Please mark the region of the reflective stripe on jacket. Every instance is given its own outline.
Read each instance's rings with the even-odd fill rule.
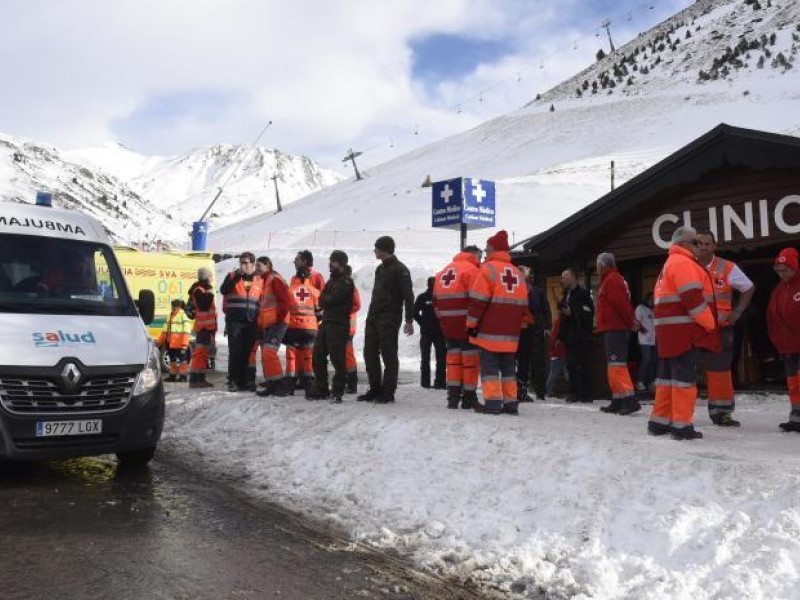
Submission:
[[[316,331],[318,328],[318,322],[316,314],[318,310],[318,304],[320,293],[309,279],[302,281],[298,278],[293,278],[289,291],[291,303],[287,320],[290,329],[299,329]]]
[[[733,289],[730,283],[729,276],[735,265],[733,262],[715,256],[707,269],[712,279],[714,298],[716,304],[719,323],[721,327],[731,326],[727,319],[723,320],[723,318],[732,312],[733,308],[732,304],[733,300]]]
[[[470,253],[463,252],[456,255],[451,263],[436,275],[433,293],[433,303],[444,336],[449,339],[462,341],[467,339],[466,322],[469,305],[469,292],[479,272],[479,262],[477,257]]]
[[[528,293],[525,279],[521,273],[511,262],[510,255],[506,252],[495,252],[488,257],[486,262],[481,266],[469,293],[469,304],[466,328],[476,330],[476,335],[470,337],[470,343],[492,352],[505,353],[516,353],[523,318],[528,302]]]
[[[158,338],[170,349],[175,350],[188,348],[190,339],[190,322],[182,309],[178,309],[171,312],[164,325],[162,333],[163,337]]]
[[[240,277],[227,294],[223,294],[223,309],[228,320],[239,321],[255,321],[258,315],[259,307],[259,301],[262,291],[263,279],[255,274],[249,282]],[[223,283],[223,287],[227,288],[229,284],[236,276],[236,272],[230,272]]]
[[[697,261],[690,251],[674,243],[670,248],[668,258],[656,282],[654,293],[655,298],[654,317],[658,354],[662,359],[681,355],[696,347],[717,352],[721,350],[721,340],[716,316],[711,279],[706,270]],[[707,302],[706,297],[712,297],[712,303]]]
[[[198,281],[193,286],[189,294],[195,309],[194,331],[217,331],[218,327],[217,320],[217,315],[214,290],[210,286],[206,287]],[[206,309],[200,308],[207,303],[203,300],[210,301],[210,306]]]
[[[285,321],[290,309],[291,304],[291,300],[287,284],[280,274],[275,272],[271,272],[264,277],[260,299],[258,323],[259,328],[265,329],[277,323]]]

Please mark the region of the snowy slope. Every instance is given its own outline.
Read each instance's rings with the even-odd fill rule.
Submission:
[[[235,170],[235,174],[209,216],[212,227],[226,224],[239,219],[244,215],[259,214],[276,209],[274,185],[272,178],[276,174],[282,204],[289,204],[301,197],[342,180],[338,173],[321,167],[308,157],[291,155],[272,149],[224,144],[198,148],[185,154],[169,157],[141,155],[119,144],[108,144],[66,152],[74,160],[99,167],[125,181],[142,195],[172,214],[179,215],[188,223],[199,218],[216,195],[219,188]]]
[[[711,428],[704,405],[698,406],[697,421],[707,438],[697,442],[680,442],[646,435],[646,413],[624,418],[601,414],[595,406],[577,406],[555,401],[523,406],[521,417],[496,417],[446,409],[444,395],[408,385],[399,388],[397,404],[388,407],[357,403],[350,396],[341,407],[299,398],[263,399],[244,394],[171,390],[162,449],[192,466],[234,482],[249,493],[290,507],[343,528],[357,540],[407,552],[428,568],[491,588],[518,592],[510,596],[554,600],[796,600],[800,595],[800,480],[799,435],[781,433],[777,426],[790,412],[787,396],[738,396],[737,407],[742,429]]]
[[[793,66],[800,37],[800,3],[776,0],[768,7],[765,1],[757,11],[743,0],[703,0],[627,44],[615,54],[548,92],[540,100],[460,134],[423,147],[370,170],[365,181],[346,181],[303,199],[279,215],[267,215],[211,232],[210,244],[220,251],[264,246],[272,233],[280,239],[271,247],[314,239],[314,229],[353,233],[344,237],[354,244],[365,248],[371,235],[356,233],[362,230],[393,230],[410,245],[425,247],[431,238],[430,229],[430,189],[420,187],[427,174],[435,181],[458,176],[479,177],[498,181],[498,226],[519,232],[516,239],[537,233],[576,211],[609,190],[608,164],[613,158],[623,169],[620,182],[721,123],[790,134],[800,129],[800,80]],[[732,49],[744,39],[749,49],[740,54]],[[700,80],[700,70],[717,75]],[[576,92],[586,80],[589,92]],[[591,94],[593,81],[598,81],[598,93]],[[433,239],[452,240],[444,234]],[[481,242],[485,236],[477,233],[475,239]]]
[[[60,207],[76,209],[91,215],[101,221],[115,241],[126,243],[149,242],[157,240],[178,244],[186,243],[188,229],[183,223],[152,203],[123,182],[99,169],[75,162],[66,154],[53,147],[14,137],[0,134],[0,201],[23,202],[34,203],[36,191],[51,191],[54,195],[54,204]]]

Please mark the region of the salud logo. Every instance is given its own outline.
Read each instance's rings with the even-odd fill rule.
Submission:
[[[70,347],[94,345],[96,341],[94,333],[90,331],[86,332],[78,332],[72,333],[59,330],[55,332],[36,332],[32,333],[32,339],[36,347]]]

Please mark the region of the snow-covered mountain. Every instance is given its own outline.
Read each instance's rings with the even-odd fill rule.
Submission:
[[[430,189],[420,186],[429,174],[434,181],[459,176],[497,180],[498,226],[511,230],[516,241],[546,229],[609,190],[609,162],[615,159],[620,183],[721,123],[790,134],[800,131],[800,79],[795,61],[800,41],[800,3],[789,0],[701,0],[656,26],[522,108],[489,121],[473,129],[423,147],[370,170],[369,177],[361,181],[348,180],[302,199],[280,214],[264,216],[212,232],[209,243],[218,250],[306,245],[327,248],[333,245],[355,248],[369,246],[376,232],[391,231],[398,237],[399,247],[429,248],[444,244],[455,246],[454,234],[430,229]],[[484,232],[470,235],[483,242]]]
[[[115,241],[124,243],[153,242],[160,240],[172,244],[183,244],[188,238],[188,229],[185,223],[154,204],[125,183],[101,170],[72,160],[66,154],[51,146],[0,134],[0,201],[33,203],[37,191],[53,192],[55,205],[80,210],[100,220]]]
[[[321,167],[308,157],[285,154],[277,149],[223,144],[199,148],[185,154],[169,157],[141,155],[119,144],[107,144],[68,152],[68,156],[79,162],[100,168],[127,182],[131,187],[163,209],[190,222],[200,217],[229,177],[230,181],[209,215],[211,226],[221,226],[246,217],[276,210],[275,183],[272,178],[276,177],[281,203],[287,205],[308,194],[343,180],[338,173]]]

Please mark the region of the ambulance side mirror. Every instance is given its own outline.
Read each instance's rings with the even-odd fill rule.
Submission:
[[[146,325],[150,325],[153,322],[155,314],[155,296],[151,290],[140,290],[136,304],[141,318]]]

